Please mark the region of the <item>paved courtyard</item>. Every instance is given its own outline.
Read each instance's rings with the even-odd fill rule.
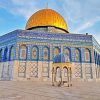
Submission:
[[[12,81],[0,81],[0,100],[100,100],[100,83],[98,82],[99,83],[93,82],[87,82],[89,83],[85,82],[84,83],[78,82],[76,83],[74,82],[72,87],[55,87],[51,86],[51,83],[40,82],[28,81],[29,82],[21,81],[16,81],[18,82]]]

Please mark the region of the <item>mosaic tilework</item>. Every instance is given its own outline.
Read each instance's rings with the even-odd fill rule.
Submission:
[[[1,80],[12,80],[13,76],[12,77],[13,66],[13,62],[6,62],[4,63],[0,63],[0,70],[1,74],[0,72],[1,76]]]
[[[81,64],[78,63],[88,63],[85,67],[85,75],[87,79],[92,78],[91,71],[90,63],[94,63],[94,61],[99,68],[100,66],[99,60],[98,60],[100,57],[100,46],[93,37],[92,35],[78,34],[60,34],[53,33],[55,34],[47,33],[43,33],[35,32],[27,30],[16,30],[0,37],[0,50],[2,50],[2,55],[1,53],[2,60],[0,60],[1,62],[5,62],[9,61],[9,54],[11,46],[14,46],[14,59],[11,60],[19,60],[20,62],[18,70],[18,76],[21,77],[26,77],[29,75],[26,75],[26,61],[33,61],[30,70],[30,76],[33,77],[37,77],[38,75],[38,66],[37,62],[39,61],[43,61],[42,65],[41,63],[42,69],[42,76],[45,77],[49,77],[49,67],[52,67],[50,66],[49,65],[49,60],[47,60],[48,57],[46,56],[50,56],[50,61],[52,61],[54,57],[54,48],[57,47],[60,49],[61,53],[64,53],[61,49],[67,48],[68,47],[70,51],[70,61],[71,63],[76,62],[76,63],[74,66],[75,71],[74,76],[78,78],[80,78],[82,77],[81,73],[82,74]],[[27,59],[20,59],[20,50],[19,48],[21,44],[25,44],[26,45],[28,50],[27,51],[27,57],[24,57]],[[92,62],[85,62],[85,53],[84,55],[85,48],[88,48],[90,51],[91,57]],[[37,46],[39,50],[38,53],[39,56],[38,59],[33,59],[34,57],[32,58],[32,48],[33,46]],[[75,50],[77,47],[80,51],[80,56],[82,60],[82,62],[80,61],[75,61]],[[9,76],[10,72],[6,71],[10,69],[11,68],[7,68],[10,67],[6,64],[3,65],[6,66],[6,65],[9,67],[6,67],[4,73],[1,75],[4,77]],[[8,48],[7,57],[6,61],[5,59],[4,61],[4,52],[5,48]],[[45,46],[49,47],[50,51],[48,54],[48,52],[44,52],[43,54],[43,47],[45,47]],[[94,52],[95,50],[95,56],[93,60]],[[33,55],[34,53],[33,57],[35,54],[34,52]],[[44,57],[45,59],[42,58]]]
[[[21,77],[25,77],[26,73],[26,62],[20,62],[18,70],[18,76]]]
[[[92,77],[92,67],[88,64],[86,64],[85,67],[85,73],[86,79],[91,79]]]
[[[33,39],[35,41],[41,42],[39,41],[46,43],[56,43],[54,44],[58,43],[61,44],[62,43],[66,43],[70,45],[70,44],[75,45],[82,45],[80,46],[84,45],[87,46],[85,45],[90,46],[92,46],[91,42],[92,44],[92,36],[91,35],[87,35],[86,37],[86,35],[74,34],[58,34],[54,33],[56,34],[46,33],[41,33],[29,31],[23,31],[25,30],[21,31],[20,32],[18,35],[18,40],[19,42],[24,41],[28,41],[26,42],[31,41],[32,43]]]
[[[75,65],[74,63],[74,74],[76,78],[81,78],[82,74],[81,70],[82,72],[82,68],[81,64],[76,63]]]
[[[42,76],[45,77],[49,77],[49,63],[47,62],[43,62],[42,69],[42,74],[43,72]]]
[[[30,67],[31,65],[30,70],[30,76],[33,77],[38,77],[38,62],[31,62],[31,63]]]

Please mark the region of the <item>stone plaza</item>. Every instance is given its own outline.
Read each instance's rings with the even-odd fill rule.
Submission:
[[[56,87],[51,85],[51,83],[45,82],[28,81],[0,81],[0,100],[100,100],[100,82],[73,82],[73,83],[72,87]]]

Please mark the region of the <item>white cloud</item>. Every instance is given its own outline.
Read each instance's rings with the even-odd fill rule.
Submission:
[[[62,1],[62,6],[63,4],[62,8],[64,11],[63,15],[64,15],[69,27],[69,31],[72,33],[84,33],[85,30],[85,33],[87,29],[88,31],[86,32],[90,33],[89,32],[94,36],[94,34],[96,34],[95,37],[100,44],[100,36],[96,29],[96,23],[99,22],[100,24],[100,0],[69,0],[71,1],[67,0],[60,0],[61,3]],[[96,33],[91,33],[93,31],[90,30],[92,30]],[[94,26],[94,30],[93,28]]]
[[[86,22],[76,29],[75,32],[79,32],[79,33],[87,29],[88,28],[93,27],[91,26],[95,25],[96,22],[100,21],[100,17],[97,17],[97,18],[90,20]]]
[[[18,16],[18,15],[21,16],[25,17],[27,19],[36,11],[40,8],[37,6],[37,4],[36,0],[29,0],[31,1],[25,0],[10,0],[8,1],[4,0],[4,2],[0,2],[0,6],[1,4],[0,8],[1,7],[7,10],[11,13]]]

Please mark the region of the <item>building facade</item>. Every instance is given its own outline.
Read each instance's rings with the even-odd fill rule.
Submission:
[[[80,80],[84,81],[95,80],[100,80],[100,46],[93,36],[88,34],[73,34],[69,32],[68,33],[68,29],[67,25],[62,16],[55,11],[51,9],[44,9],[37,12],[31,16],[26,25],[26,29],[24,30],[16,30],[4,35],[0,37],[0,80],[25,80],[46,81],[51,81],[52,79],[52,74],[53,64],[58,64],[57,66],[56,73],[58,80],[61,76],[61,72],[63,73],[63,77],[67,78],[68,73],[66,67],[68,66],[67,64],[70,64],[71,68],[71,76],[73,80]],[[64,65],[62,71],[59,66],[62,63],[66,63],[66,66]]]

